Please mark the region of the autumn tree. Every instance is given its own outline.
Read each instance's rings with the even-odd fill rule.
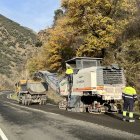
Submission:
[[[66,25],[66,24],[68,20],[65,16],[57,21],[57,25],[49,31],[50,36],[49,37],[47,44],[44,47],[44,49],[48,55],[47,62],[50,71],[56,71],[60,72],[65,66],[64,67],[65,60],[69,59],[70,57],[74,56],[74,52],[72,47],[71,46],[73,43],[73,28],[70,28],[72,27]]]
[[[81,36],[81,38],[83,41],[77,49],[77,56],[97,56],[101,55],[103,50],[111,46],[113,46],[116,40],[121,34],[124,30],[128,23],[133,19],[133,15],[136,11],[135,5],[136,1],[134,0],[86,0],[62,0],[62,5],[66,12],[66,16],[69,18],[68,25],[73,27],[75,31],[76,30],[77,30],[77,34]]]
[[[27,64],[27,68],[31,76],[34,72],[35,72],[39,70],[44,70],[46,67],[46,54],[44,54],[43,50],[39,52],[37,54],[37,51],[34,55],[34,57],[33,57],[28,60],[26,66]]]
[[[117,62],[123,67],[125,71],[125,75],[127,82],[131,82],[130,81],[134,83],[136,88],[140,91],[139,80],[140,82],[140,38],[136,38],[134,39],[135,38],[128,40],[127,41],[122,43],[120,47],[117,49],[116,58]]]

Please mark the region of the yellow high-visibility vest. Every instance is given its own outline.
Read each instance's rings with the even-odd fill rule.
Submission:
[[[136,94],[136,90],[132,87],[126,87],[123,89],[123,93],[130,95],[135,95]]]
[[[73,74],[73,69],[69,68],[66,70],[66,74]]]

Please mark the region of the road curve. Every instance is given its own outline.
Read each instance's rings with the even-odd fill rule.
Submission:
[[[140,139],[140,121],[138,120],[134,123],[123,122],[120,120],[121,116],[117,115],[106,114],[99,115],[84,113],[78,113],[70,112],[59,110],[57,106],[48,104],[43,106],[37,105],[32,105],[27,107],[17,104],[17,102],[6,98],[8,93],[3,92],[0,96],[0,127],[3,131],[9,140],[32,140],[30,139],[39,140],[60,140],[58,139],[65,140],[90,140],[95,139],[99,140],[106,139],[110,140],[125,139]]]

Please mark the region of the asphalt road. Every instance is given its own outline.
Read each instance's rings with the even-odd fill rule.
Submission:
[[[38,105],[24,106],[17,104],[17,102],[9,99],[7,99],[7,94],[10,92],[6,92],[0,93],[0,128],[4,133],[8,140],[95,140],[123,140],[128,139],[135,140],[140,140],[140,120],[138,120],[134,123],[130,123],[121,121],[121,115],[111,114],[103,114],[99,115],[84,113],[68,112],[63,110],[59,110],[57,106],[49,104],[42,106]]]

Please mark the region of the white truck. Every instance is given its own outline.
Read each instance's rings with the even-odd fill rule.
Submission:
[[[59,83],[59,89],[60,95],[64,97],[63,101],[59,103],[59,108],[62,109],[78,112],[82,112],[99,113],[109,111],[113,112],[117,112],[119,110],[118,107],[117,102],[121,100],[122,98],[122,89],[125,85],[125,79],[123,69],[122,69],[115,64],[114,65],[106,66],[101,66],[100,61],[103,59],[99,58],[81,57],[77,57],[66,61],[66,66],[68,66],[72,67],[74,71],[73,76],[73,83],[71,84],[68,82],[67,77],[63,78]]]

